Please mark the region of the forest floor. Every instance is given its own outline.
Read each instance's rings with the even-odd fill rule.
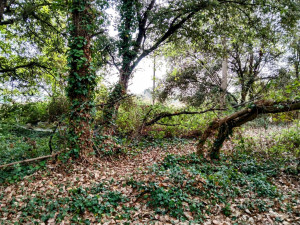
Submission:
[[[196,142],[192,140],[179,140],[155,142],[143,147],[130,151],[98,158],[93,165],[71,164],[67,166],[58,166],[61,162],[54,164],[49,163],[37,171],[22,178],[0,184],[0,224],[7,224],[162,224],[263,224],[300,224],[300,180],[297,168],[297,159],[293,153],[299,152],[299,127],[295,129],[281,131],[281,128],[275,128],[269,136],[265,134],[263,129],[251,129],[246,132],[242,131],[243,135],[236,135],[233,141],[227,142],[223,148],[222,160],[213,162],[205,159],[198,159],[194,153]],[[282,133],[279,139],[276,133]]]

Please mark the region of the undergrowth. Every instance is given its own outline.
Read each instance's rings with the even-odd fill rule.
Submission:
[[[185,156],[168,155],[161,164],[156,164],[148,171],[159,177],[168,178],[162,181],[158,181],[148,182],[131,180],[126,183],[140,192],[139,196],[147,199],[147,204],[154,209],[157,214],[166,214],[184,221],[189,219],[184,212],[191,212],[196,222],[201,222],[205,218],[204,214],[209,214],[215,205],[222,205],[222,212],[227,216],[231,215],[230,203],[235,199],[247,195],[253,200],[252,204],[252,208],[259,211],[263,210],[260,201],[255,201],[263,197],[276,200],[280,200],[282,196],[281,192],[271,183],[271,178],[278,175],[283,165],[268,160],[263,162],[247,155],[242,154],[237,157],[230,158],[223,156],[219,162],[212,163],[203,159],[200,159],[194,154]]]
[[[271,142],[267,140],[266,149],[260,149],[257,143],[253,138],[241,137],[235,140],[234,151],[221,155],[220,161],[209,161],[194,154],[184,155],[167,155],[162,162],[152,165],[145,173],[153,178],[148,180],[128,179],[123,187],[130,187],[134,189],[134,196],[136,200],[133,204],[129,204],[131,196],[127,196],[111,188],[122,184],[118,181],[103,181],[92,187],[80,187],[76,188],[64,186],[57,186],[61,194],[55,196],[50,193],[45,196],[38,195],[32,196],[23,195],[21,201],[13,197],[8,205],[1,208],[1,213],[8,215],[15,211],[22,212],[19,217],[20,224],[30,221],[34,224],[46,223],[52,220],[59,223],[67,219],[76,224],[90,224],[91,222],[86,215],[91,215],[100,223],[102,218],[106,217],[124,221],[128,224],[133,220],[133,213],[139,210],[133,206],[138,202],[144,204],[154,211],[150,219],[154,221],[157,215],[168,215],[175,220],[202,223],[209,215],[214,213],[218,207],[221,213],[233,221],[237,219],[233,212],[232,206],[236,205],[241,210],[256,213],[266,212],[278,205],[283,212],[293,212],[298,201],[285,202],[286,194],[275,185],[275,180],[282,175],[295,176],[299,174],[297,157],[299,157],[299,137],[296,129],[283,130],[281,135],[276,134],[272,136],[274,141]],[[116,147],[123,154],[141,154],[145,151],[154,148],[166,149],[175,144],[185,144],[189,142],[183,139],[146,139],[136,142],[121,137],[101,136],[97,138],[99,154],[112,156],[116,154]],[[33,166],[15,166],[11,173],[1,173],[0,182],[5,180],[11,182],[21,180],[23,176],[30,174],[45,166],[45,161]],[[27,133],[32,138],[45,138],[33,133]],[[295,199],[299,198],[299,193],[291,193]],[[11,134],[18,131],[10,130]],[[247,199],[241,202],[240,198]],[[0,196],[0,202],[4,196]],[[16,134],[12,138],[17,138]],[[2,139],[8,141],[11,139]]]
[[[51,154],[49,147],[49,139],[52,132],[37,131],[23,128],[23,127],[13,124],[0,122],[0,165],[7,164],[13,162],[20,161],[33,158]],[[46,163],[44,160],[43,162],[35,163],[28,165],[20,165],[18,164],[12,167],[1,170],[0,177],[0,184],[6,182],[10,183],[21,180],[25,176],[33,173],[41,168],[45,167]],[[52,142],[53,147],[54,151],[58,149],[59,139],[58,135],[54,135]]]
[[[117,219],[121,219],[128,218],[129,213],[132,209],[125,206],[122,207],[123,213],[121,214],[116,214],[116,208],[129,200],[119,192],[110,190],[109,187],[109,183],[99,183],[91,188],[68,188],[68,195],[63,188],[59,189],[59,195],[65,197],[56,197],[50,194],[47,195],[47,197],[39,195],[31,196],[25,196],[22,200],[22,204],[19,204],[20,199],[12,198],[8,207],[3,207],[0,211],[4,214],[9,214],[17,211],[21,213],[16,224],[22,224],[30,221],[31,224],[39,224],[42,222],[46,222],[55,217],[55,222],[60,223],[64,221],[65,217],[68,217],[73,224],[91,224],[90,219],[82,219],[82,215],[87,211],[93,214],[93,215],[99,223],[105,214],[112,216],[112,215]]]

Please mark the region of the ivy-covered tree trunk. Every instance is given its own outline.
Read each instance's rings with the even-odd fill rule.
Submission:
[[[129,73],[124,74],[126,75],[122,74],[121,73],[119,83],[115,86],[113,90],[110,94],[107,102],[103,110],[104,124],[108,126],[109,128],[110,124],[110,123],[114,123],[115,120],[120,106],[121,101],[126,95],[128,87],[129,77],[131,73],[127,72]]]
[[[110,94],[106,107],[104,109],[104,120],[106,124],[113,123],[117,115],[120,104],[120,100],[126,95],[130,78],[131,74],[132,76],[133,68],[132,64],[137,55],[138,48],[134,50],[136,51],[132,51],[133,39],[132,35],[134,31],[135,18],[136,8],[136,2],[131,0],[122,0],[119,7],[120,15],[120,23],[118,27],[120,41],[118,45],[119,51],[119,55],[122,59],[120,71],[120,78],[118,84],[114,88]]]
[[[7,2],[7,0],[1,0],[0,3],[0,23],[2,21],[3,17],[4,10],[6,6]]]
[[[92,119],[91,112],[93,108],[93,96],[95,84],[95,74],[91,66],[91,48],[90,44],[93,26],[93,16],[90,5],[90,0],[73,0],[71,7],[71,16],[72,18],[69,29],[70,33],[69,48],[70,46],[68,62],[69,60],[70,72],[68,82],[67,92],[71,105],[71,109],[69,121],[70,125],[69,130],[69,145],[72,151],[72,157],[79,157],[83,160],[90,161],[93,151],[93,144],[92,140],[93,134],[91,127],[91,123]]]
[[[130,79],[134,70],[141,60],[142,60],[162,45],[199,11],[208,8],[211,4],[201,1],[190,8],[189,7],[178,13],[176,12],[169,14],[169,19],[164,21],[165,23],[161,33],[157,33],[149,45],[145,43],[146,39],[152,39],[151,33],[153,28],[162,23],[160,18],[165,15],[160,15],[160,3],[156,4],[156,0],[144,1],[120,0],[116,5],[120,15],[118,26],[119,38],[117,43],[118,53],[119,63],[114,63],[119,71],[119,81],[112,91],[103,111],[103,124],[106,125],[112,124],[117,115],[120,102],[126,95]]]

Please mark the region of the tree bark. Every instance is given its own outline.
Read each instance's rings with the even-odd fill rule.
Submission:
[[[2,168],[6,168],[17,164],[21,164],[26,163],[33,162],[46,159],[55,157],[61,153],[63,152],[61,151],[59,152],[57,152],[50,155],[38,157],[36,158],[28,159],[24,160],[11,163],[2,165],[0,165],[0,169]]]
[[[201,157],[204,153],[204,148],[205,142],[211,137],[215,139],[212,147],[210,150],[210,159],[219,159],[220,155],[220,150],[224,142],[229,136],[232,132],[234,127],[238,127],[246,123],[255,119],[258,115],[263,114],[271,114],[276,113],[287,112],[300,109],[300,101],[288,102],[276,102],[269,100],[260,101],[254,102],[252,106],[241,110],[228,116],[218,120],[213,121],[208,127],[203,134],[200,139],[197,148],[197,155]],[[219,134],[214,138],[215,132]]]
[[[156,56],[154,53],[153,64],[153,83],[152,98],[152,105],[155,105],[155,101],[156,95],[155,96],[156,89],[155,91],[156,87]]]
[[[80,157],[81,160],[86,161],[90,161],[92,158],[93,148],[93,144],[92,140],[93,134],[91,127],[91,123],[92,119],[91,115],[91,111],[93,107],[93,95],[95,84],[95,75],[90,66],[91,60],[91,48],[90,46],[92,31],[90,27],[93,21],[93,17],[90,6],[90,0],[73,0],[72,5],[72,22],[70,28],[70,39],[69,43],[70,49],[69,55],[70,67],[70,73],[69,75],[67,92],[71,105],[71,111],[69,119],[69,146],[72,151],[72,156],[76,158]]]
[[[223,46],[225,50],[225,52],[223,56],[222,67],[222,75],[221,86],[222,92],[220,96],[220,103],[221,107],[225,107],[226,105],[226,97],[228,81],[228,57],[226,51],[226,41],[225,37],[222,41]]]
[[[7,4],[7,0],[1,0],[0,3],[0,21],[2,21],[4,12],[4,10]]]

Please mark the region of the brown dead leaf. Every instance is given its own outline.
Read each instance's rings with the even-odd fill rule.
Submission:
[[[192,220],[193,220],[193,217],[191,212],[184,212],[184,216],[185,215],[187,219]]]

